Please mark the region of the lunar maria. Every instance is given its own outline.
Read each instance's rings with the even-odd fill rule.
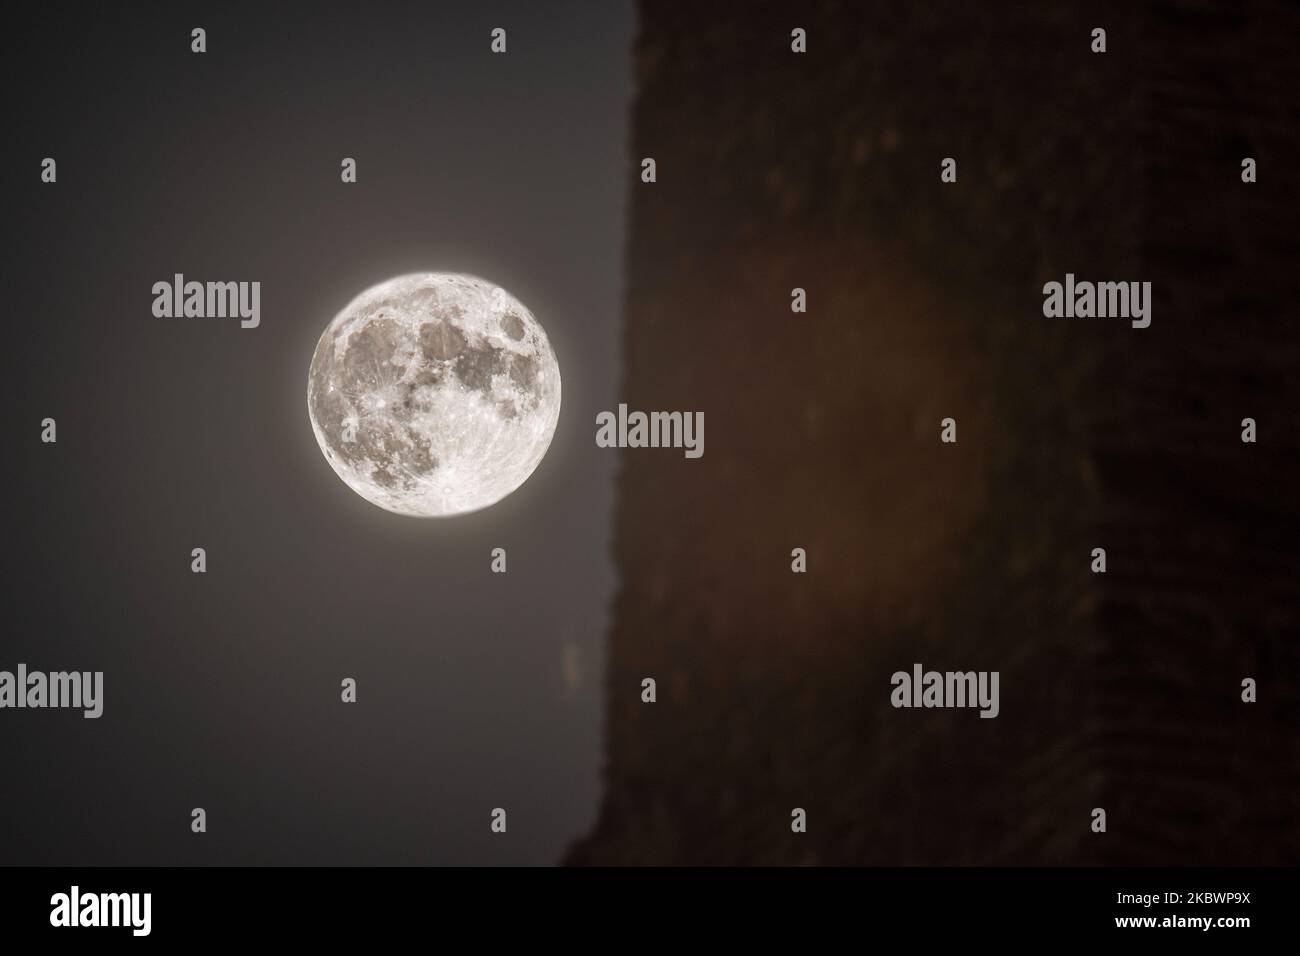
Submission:
[[[548,448],[558,420],[561,401],[561,373],[545,331],[527,307],[499,286],[474,276],[454,273],[422,273],[400,276],[367,289],[345,306],[324,330],[314,352],[308,379],[308,410],[318,445],[338,477],[365,499],[393,513],[424,517],[450,516],[489,507],[519,487],[537,467]]]

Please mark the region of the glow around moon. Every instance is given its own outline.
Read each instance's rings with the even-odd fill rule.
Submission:
[[[525,306],[498,286],[468,274],[422,273],[398,277],[368,289],[347,305],[324,330],[313,356],[308,381],[308,408],[315,436],[327,461],[350,488],[372,503],[397,514],[426,517],[449,516],[488,507],[518,488],[537,467],[549,446],[558,418],[561,400],[560,370],[544,330]]]

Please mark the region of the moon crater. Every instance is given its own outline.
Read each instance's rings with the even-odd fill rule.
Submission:
[[[395,513],[424,517],[447,516],[485,508],[511,493],[529,477],[544,456],[558,420],[561,396],[560,371],[544,329],[524,305],[500,287],[473,276],[451,273],[423,273],[395,278],[362,292],[333,319],[320,338],[311,363],[308,382],[308,408],[315,436],[328,462],[347,485],[372,503]]]

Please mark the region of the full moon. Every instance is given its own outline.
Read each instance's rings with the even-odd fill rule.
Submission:
[[[308,378],[308,410],[315,436],[328,463],[350,488],[375,505],[398,514],[423,517],[451,516],[489,507],[515,490],[530,476],[548,450],[562,404],[559,368],[544,329],[522,303],[498,286],[471,274],[421,273],[397,277],[361,292],[327,325],[315,349]]]

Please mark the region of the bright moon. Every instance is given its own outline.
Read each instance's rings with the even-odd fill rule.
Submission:
[[[399,514],[424,517],[456,515],[490,506],[518,488],[536,468],[550,444],[561,405],[560,371],[544,330],[527,308],[502,288],[469,274],[423,273],[397,277],[368,289],[351,301],[325,329],[314,352],[308,379],[308,409],[316,439],[333,470],[353,490],[375,505]]]

